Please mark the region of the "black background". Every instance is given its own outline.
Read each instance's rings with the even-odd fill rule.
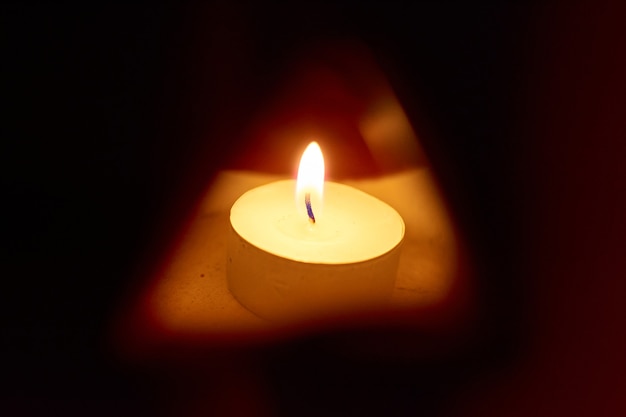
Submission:
[[[625,376],[623,316],[624,269],[624,98],[624,7],[608,3],[569,3],[545,5],[425,3],[341,4],[300,3],[292,5],[214,3],[203,7],[150,5],[2,5],[2,137],[0,145],[2,272],[2,398],[9,415],[72,414],[146,414],[161,411],[158,398],[171,384],[164,376],[122,364],[109,348],[109,325],[141,257],[157,242],[165,241],[216,170],[227,166],[230,157],[241,145],[237,132],[271,94],[281,70],[296,50],[311,41],[356,38],[368,45],[381,62],[415,126],[468,242],[477,270],[482,315],[476,329],[474,347],[448,363],[353,363],[318,351],[305,342],[281,348],[282,359],[266,359],[264,383],[273,387],[284,415],[429,415],[439,412],[467,415],[526,415],[530,414],[617,415],[624,411]],[[345,397],[328,388],[299,398],[296,392],[313,392],[325,379],[299,377],[291,369],[320,365],[344,380]]]

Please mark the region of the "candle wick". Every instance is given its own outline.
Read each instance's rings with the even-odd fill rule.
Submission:
[[[305,203],[307,211],[308,216],[311,223],[315,223],[315,217],[311,206],[310,193],[305,193]]]

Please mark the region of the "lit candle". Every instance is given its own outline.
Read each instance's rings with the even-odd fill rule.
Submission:
[[[401,245],[405,228],[401,216],[390,206],[374,197],[352,187],[332,182],[324,182],[324,161],[318,143],[312,142],[302,156],[297,181],[291,180],[278,181],[255,188],[243,194],[233,205],[230,213],[231,231],[228,244],[227,276],[229,289],[236,299],[251,311],[264,318],[283,321],[299,317],[312,318],[385,306],[388,301],[394,286]]]

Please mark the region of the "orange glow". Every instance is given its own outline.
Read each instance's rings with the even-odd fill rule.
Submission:
[[[116,318],[117,343],[126,355],[139,361],[162,356],[187,359],[190,348],[198,348],[199,354],[205,355],[206,350],[279,343],[284,340],[342,329],[383,329],[386,335],[394,333],[401,342],[390,343],[386,337],[373,339],[368,333],[366,342],[350,341],[358,351],[389,347],[389,355],[397,355],[399,345],[406,354],[420,355],[427,350],[438,351],[475,319],[477,298],[471,261],[462,235],[456,227],[433,171],[419,143],[419,139],[390,86],[367,51],[351,44],[320,52],[332,66],[319,67],[316,60],[305,59],[245,130],[246,148],[234,170],[220,171],[178,232],[165,249],[148,251],[138,272],[154,264],[153,272],[146,283],[139,282]],[[226,272],[228,261],[229,211],[235,201],[251,188],[292,177],[300,155],[293,155],[290,150],[306,137],[317,139],[324,147],[324,157],[319,145],[311,143],[301,157],[297,184],[294,188],[294,217],[313,229],[320,230],[330,214],[327,206],[323,217],[321,211],[326,167],[339,182],[362,190],[394,207],[404,219],[406,231],[390,308],[382,311],[356,311],[328,319],[302,320],[296,317],[283,324],[261,319],[241,305],[228,290]],[[307,190],[311,191],[311,204],[318,224],[310,227],[304,198]],[[442,334],[446,338],[412,337],[423,330],[428,334]]]
[[[306,148],[301,158],[299,166],[296,184],[295,200],[297,209],[305,218],[310,216],[307,212],[307,207],[305,204],[305,196],[310,195],[310,208],[315,214],[315,218],[319,219],[323,209],[323,197],[325,168],[323,154],[317,142],[313,141]]]

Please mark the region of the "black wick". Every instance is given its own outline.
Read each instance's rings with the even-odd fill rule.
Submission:
[[[310,197],[310,193],[305,193],[305,203],[307,211],[308,216],[311,222],[314,223],[315,223],[315,218],[311,205]]]

